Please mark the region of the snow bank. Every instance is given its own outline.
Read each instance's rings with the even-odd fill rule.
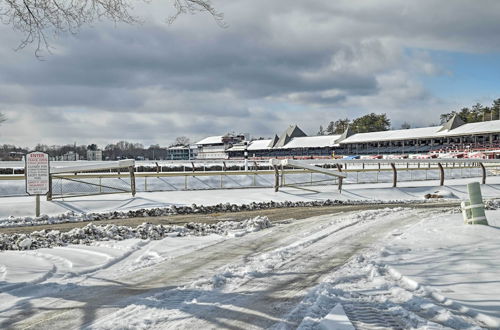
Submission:
[[[379,200],[347,201],[326,199],[328,200],[299,201],[267,202],[254,202],[246,204],[241,204],[221,203],[214,205],[208,206],[192,204],[191,206],[182,206],[174,205],[162,208],[143,208],[136,210],[106,212],[100,213],[78,213],[70,211],[56,216],[41,215],[40,217],[11,217],[0,219],[0,227],[12,227],[42,225],[72,222],[95,221],[115,219],[121,219],[141,217],[150,217],[165,216],[181,214],[203,214],[222,213],[283,208],[306,207],[314,207],[342,205],[380,204],[395,203],[401,204],[408,203],[423,202],[420,200],[413,200],[401,201],[391,200],[385,201]]]
[[[76,228],[66,232],[62,232],[55,230],[50,230],[36,231],[30,234],[0,234],[0,250],[23,250],[45,248],[59,246],[64,246],[70,244],[89,244],[95,241],[117,240],[118,241],[133,238],[157,240],[167,237],[194,236],[203,236],[213,234],[232,236],[241,236],[247,233],[264,229],[273,226],[267,217],[258,216],[254,218],[241,221],[221,221],[214,224],[195,223],[191,222],[183,226],[173,225],[156,225],[148,223],[144,223],[134,228],[130,227],[111,224],[107,225],[95,225],[91,223],[82,228]]]

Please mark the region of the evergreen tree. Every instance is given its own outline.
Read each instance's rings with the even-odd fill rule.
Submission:
[[[356,133],[360,133],[380,131],[386,131],[390,129],[390,120],[385,113],[378,115],[374,113],[370,113],[370,114],[357,118],[353,121],[351,127],[353,127]]]
[[[411,125],[407,122],[406,121],[401,124],[401,129],[410,129],[411,127]]]
[[[322,125],[319,126],[319,130],[317,134],[318,135],[325,135],[325,132]]]
[[[327,135],[333,135],[335,130],[335,123],[332,121],[330,121],[327,127],[326,131]]]

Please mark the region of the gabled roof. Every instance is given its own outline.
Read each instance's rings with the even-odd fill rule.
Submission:
[[[277,143],[279,141],[279,137],[275,134],[275,135],[270,141],[268,145],[269,148],[273,148]]]
[[[293,138],[297,137],[301,137],[308,136],[296,125],[291,125],[280,137],[278,141],[274,146],[275,148],[279,148],[284,146]]]
[[[445,123],[439,131],[439,132],[444,131],[449,131],[459,127],[460,126],[464,125],[465,123],[456,113],[452,118]]]
[[[346,139],[355,134],[349,125],[346,129],[339,137],[336,141],[337,143],[342,141]]]
[[[209,136],[211,137],[207,137],[195,143],[197,145],[205,145],[216,144],[220,144],[224,143],[222,141],[223,136]]]

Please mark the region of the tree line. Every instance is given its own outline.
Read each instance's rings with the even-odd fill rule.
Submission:
[[[466,123],[470,123],[483,121],[500,120],[500,98],[493,101],[491,106],[483,106],[481,103],[477,103],[471,107],[464,107],[457,111],[452,111],[448,113],[441,114],[440,116],[441,124],[447,121],[456,115]]]
[[[167,148],[177,146],[186,146],[190,143],[188,137],[182,136],[177,138],[174,142],[167,147],[162,147],[158,144],[151,145],[147,147],[140,143],[136,143],[125,141],[120,141],[114,144],[107,144],[102,151],[103,159],[107,160],[128,159],[132,158],[135,159],[141,158],[148,159],[167,159]],[[78,154],[80,159],[86,159],[87,154],[87,150],[98,150],[99,148],[96,144],[84,145],[69,144],[63,145],[54,145],[38,144],[32,149],[8,144],[0,145],[0,160],[15,160],[19,159],[25,154],[31,151],[38,151],[47,153],[51,157],[58,157],[71,152]]]
[[[351,120],[347,118],[329,122],[325,130],[321,124],[317,135],[333,135],[342,134],[349,126],[353,131],[355,133],[362,133],[378,131],[384,131],[389,130],[391,126],[391,122],[385,113],[381,114],[371,113]]]

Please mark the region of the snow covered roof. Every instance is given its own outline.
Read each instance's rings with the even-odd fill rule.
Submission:
[[[441,127],[442,126],[436,126],[432,127],[416,128],[411,129],[393,130],[375,132],[365,133],[358,133],[351,136],[347,138],[339,143],[359,143],[375,141],[383,141],[398,140],[411,139],[430,138],[435,136]]]
[[[254,140],[250,142],[247,148],[247,150],[251,151],[252,150],[263,150],[270,149],[268,146],[271,140],[272,139],[267,139],[263,140]],[[243,143],[232,146],[227,150],[231,151],[244,151],[245,147],[246,146]]]
[[[199,145],[203,145],[218,144],[222,144],[222,140],[223,136],[209,136],[211,137],[207,137],[194,144]]]
[[[454,129],[440,132],[440,136],[442,134],[446,136],[464,135],[471,134],[478,134],[485,133],[500,132],[500,120],[495,120],[493,121],[488,121],[472,123],[464,124]]]
[[[266,140],[256,140],[252,141],[248,147],[248,150],[260,150],[269,149],[268,144],[273,140],[269,139],[264,139]]]
[[[463,135],[484,134],[496,132],[500,132],[500,120],[496,120],[490,121],[463,124],[452,129],[447,129],[446,125],[430,127],[385,131],[365,133],[357,133],[339,142],[341,143],[360,143],[380,141],[407,140],[415,139],[434,138]]]
[[[314,136],[298,137],[292,138],[292,140],[284,146],[282,147],[283,149],[302,148],[329,147],[336,145],[335,141],[342,135],[326,135],[324,136]]]
[[[308,136],[296,125],[291,125],[282,134],[279,139],[273,146],[273,147],[278,148],[283,147],[288,144],[291,140],[292,139],[298,137],[303,137]]]

